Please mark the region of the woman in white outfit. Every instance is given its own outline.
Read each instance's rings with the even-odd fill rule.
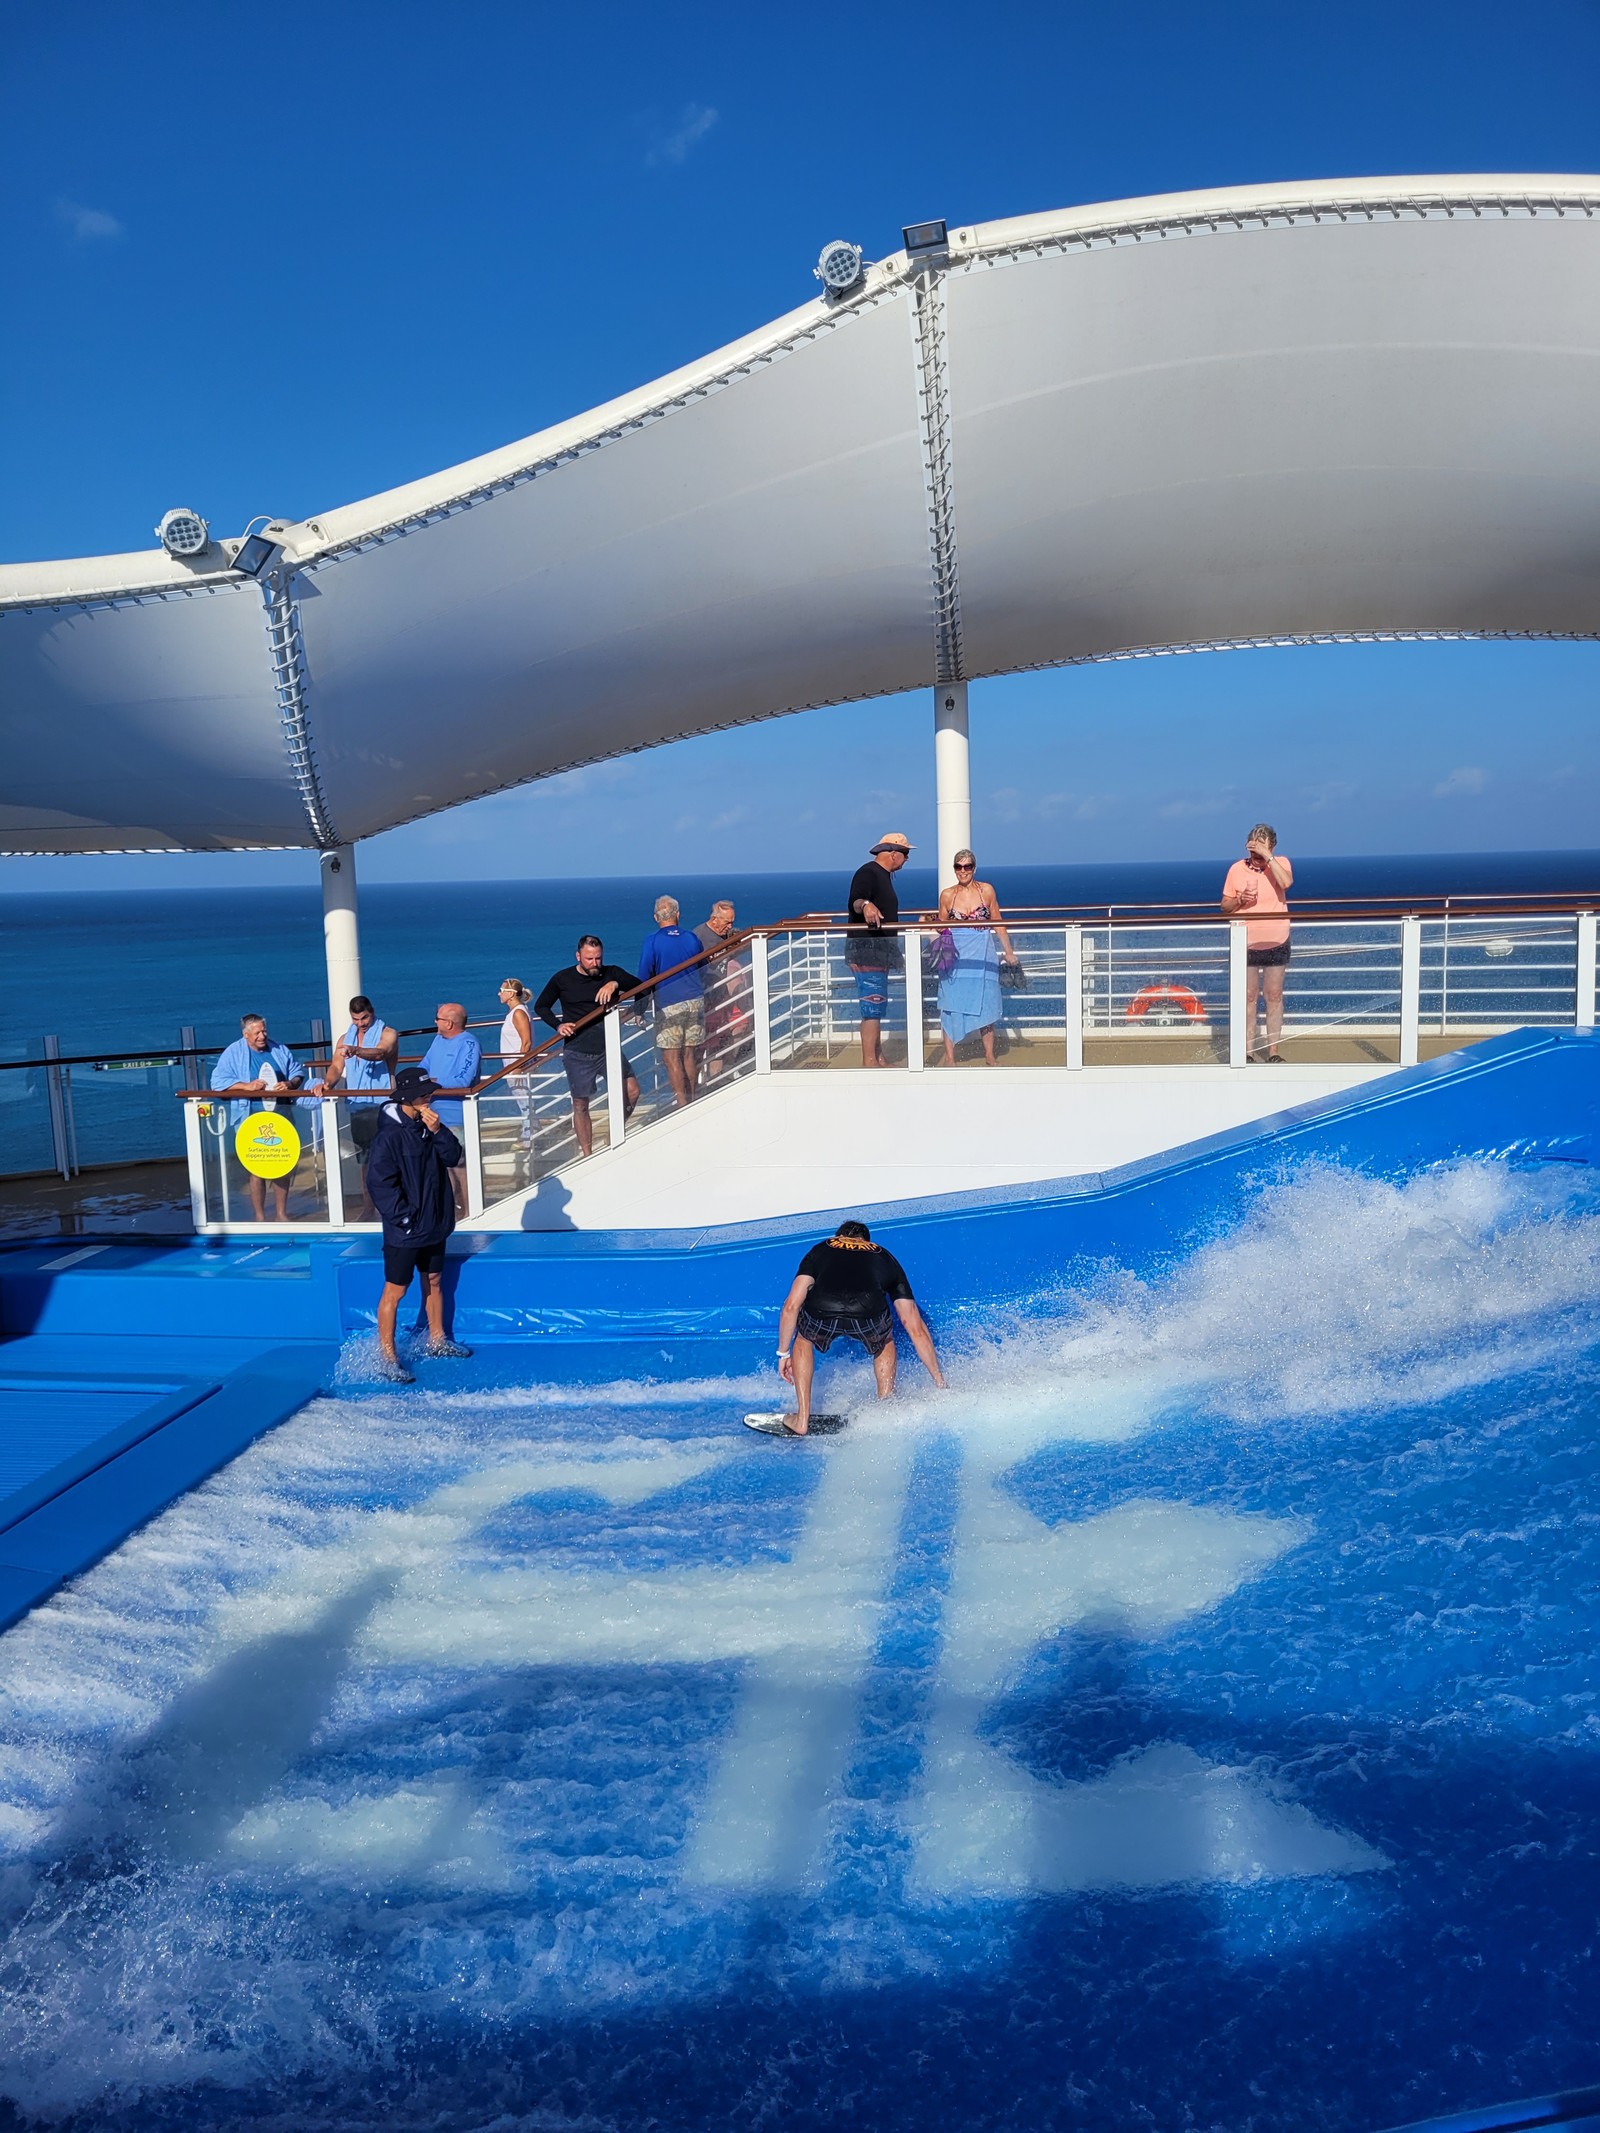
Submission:
[[[532,996],[529,988],[516,978],[507,978],[499,987],[499,997],[506,1010],[500,1037],[500,1056],[503,1068],[527,1059],[535,1044],[527,1004]],[[506,1075],[506,1084],[513,1092],[521,1118],[521,1135],[524,1148],[531,1149],[533,1142],[533,1077],[529,1072],[513,1072]]]

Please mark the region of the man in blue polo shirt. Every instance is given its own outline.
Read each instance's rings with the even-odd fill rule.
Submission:
[[[236,1161],[231,1145],[233,1133],[252,1111],[276,1108],[279,1095],[299,1090],[307,1077],[288,1047],[271,1039],[264,1015],[247,1012],[241,1019],[241,1035],[221,1053],[209,1079],[212,1091],[239,1100],[229,1103],[229,1147],[225,1160]],[[245,1173],[253,1215],[259,1221],[265,1219],[265,1181],[252,1173]],[[275,1220],[289,1220],[289,1180],[276,1180],[273,1184]]]
[[[705,1009],[703,969],[697,964],[660,980],[653,990],[657,1049],[666,1068],[677,1107],[688,1105],[697,1079],[700,1053],[705,1041]],[[657,929],[645,942],[637,975],[643,984],[703,954],[702,945],[693,933],[680,927],[680,904],[669,896],[661,896],[653,906]]]
[[[480,1042],[467,1028],[467,1010],[459,1003],[443,1003],[436,1009],[436,1036],[421,1062],[422,1071],[440,1090],[471,1089],[478,1081],[482,1055]],[[433,1105],[440,1120],[451,1129],[459,1142],[463,1140],[464,1106],[460,1097],[439,1097]],[[468,1211],[465,1160],[451,1171],[459,1217],[465,1217]]]

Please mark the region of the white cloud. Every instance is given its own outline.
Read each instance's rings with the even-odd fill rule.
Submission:
[[[1480,794],[1487,788],[1489,781],[1487,774],[1480,766],[1459,766],[1451,771],[1433,790],[1434,797],[1445,798]]]
[[[123,234],[123,224],[106,210],[84,206],[60,197],[56,202],[57,216],[79,241],[117,238]]]
[[[719,114],[714,107],[690,101],[681,107],[673,124],[654,130],[646,159],[647,164],[653,167],[681,165],[718,122]]]
[[[1238,804],[1233,789],[1216,794],[1184,796],[1164,803],[1156,811],[1159,817],[1167,819],[1182,819],[1214,816],[1232,809]]]

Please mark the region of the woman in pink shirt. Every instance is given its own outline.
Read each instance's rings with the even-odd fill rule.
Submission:
[[[1290,927],[1285,896],[1294,879],[1289,859],[1276,853],[1276,832],[1271,826],[1260,822],[1248,833],[1246,857],[1229,867],[1220,907],[1227,916],[1252,913],[1246,928],[1246,1015],[1247,1053],[1253,1055],[1258,993],[1264,996],[1267,1046],[1266,1063],[1281,1063],[1279,1049],[1282,1024],[1284,977],[1290,958]]]

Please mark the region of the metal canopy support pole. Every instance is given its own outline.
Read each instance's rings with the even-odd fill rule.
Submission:
[[[1083,1066],[1084,1014],[1082,943],[1082,927],[1074,925],[1065,928],[1065,960],[1064,967],[1065,1001],[1066,1066],[1070,1070],[1081,1070]]]
[[[754,1064],[757,1075],[769,1075],[772,1070],[770,997],[770,976],[768,954],[768,936],[759,933],[751,940],[752,1006],[754,1021]]]
[[[609,1146],[614,1149],[621,1145],[625,1135],[626,1115],[624,1083],[626,1070],[621,1041],[620,1012],[613,1007],[605,1014],[604,1027],[608,1129]]]
[[[324,850],[321,855],[321,872],[330,1030],[336,1040],[349,1026],[349,1000],[362,991],[360,959],[357,889],[354,846],[345,845]]]
[[[1229,920],[1229,1067],[1244,1068],[1248,1063],[1251,1032],[1247,1025],[1249,1006],[1247,986],[1247,935],[1245,923],[1239,920]]]
[[[1406,916],[1401,923],[1400,1066],[1409,1066],[1418,1064],[1421,978],[1421,919],[1416,916]]]
[[[1577,914],[1576,1026],[1579,1030],[1592,1030],[1596,1025],[1597,916],[1592,910]]]
[[[967,683],[947,682],[935,686],[935,755],[938,882],[941,889],[954,881],[953,854],[971,844],[970,763]]]

